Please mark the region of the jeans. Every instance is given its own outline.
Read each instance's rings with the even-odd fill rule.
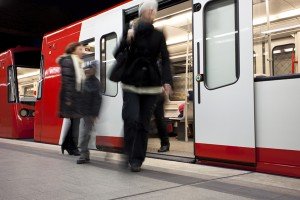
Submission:
[[[82,157],[84,157],[89,158],[89,151],[88,146],[91,135],[94,125],[94,117],[88,116],[86,116],[82,119],[84,119],[84,128],[81,140],[79,145],[80,149],[81,158]]]
[[[158,95],[142,95],[134,93],[123,91],[123,104],[122,117],[124,121],[124,150],[128,157],[128,161],[131,165],[133,164],[142,165],[143,162],[146,156],[147,145],[148,141],[148,134],[150,126],[150,120],[154,110]]]

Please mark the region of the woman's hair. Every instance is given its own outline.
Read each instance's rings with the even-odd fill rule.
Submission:
[[[149,0],[145,1],[146,2],[140,4],[139,7],[139,11],[138,9],[139,13],[139,15],[140,17],[143,11],[148,9],[152,9],[157,11],[158,9],[158,4],[156,0]]]
[[[66,46],[65,53],[67,54],[71,54],[75,52],[77,47],[82,46],[82,44],[78,42],[73,42],[71,43]]]

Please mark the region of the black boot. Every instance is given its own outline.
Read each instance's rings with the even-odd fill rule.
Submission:
[[[63,155],[65,150],[67,151],[69,155],[78,155],[76,154],[80,155],[78,149],[77,151],[75,150],[71,150],[63,146],[61,146],[61,151]]]
[[[74,149],[73,152],[72,156],[73,155],[76,156],[80,156],[80,153],[78,149]]]
[[[84,164],[89,162],[90,160],[89,152],[85,153],[82,153],[78,160],[77,159],[77,164]]]
[[[132,164],[131,165],[131,171],[134,172],[140,172],[141,170],[141,165],[137,164],[138,163],[134,163]]]
[[[165,152],[169,151],[170,145],[171,144],[167,144],[165,145],[161,145],[160,150],[159,148],[158,152]]]

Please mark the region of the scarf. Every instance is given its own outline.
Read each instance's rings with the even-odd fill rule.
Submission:
[[[80,92],[82,90],[82,86],[86,77],[83,69],[83,63],[82,59],[80,59],[77,55],[71,54],[71,56],[74,66],[75,73],[76,87],[75,85],[76,90]]]

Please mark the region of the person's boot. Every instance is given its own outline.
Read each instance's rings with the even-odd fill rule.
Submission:
[[[74,149],[73,152],[72,156],[73,155],[76,156],[80,156],[80,153],[78,149]]]
[[[77,164],[84,164],[89,162],[90,161],[89,152],[85,153],[82,153],[77,161]]]
[[[130,168],[131,166],[131,171],[134,172],[140,172],[141,170],[141,165],[137,164],[138,163],[135,163],[131,164]]]
[[[170,145],[171,144],[163,144],[165,145],[161,145],[160,150],[159,148],[158,152],[165,152],[169,151]]]

